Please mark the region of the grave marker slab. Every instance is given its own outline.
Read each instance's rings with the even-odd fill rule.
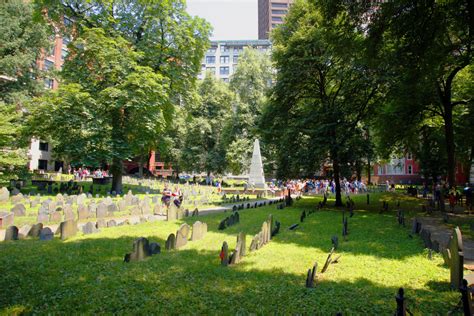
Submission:
[[[28,233],[29,238],[30,237],[37,238],[40,236],[40,233],[43,228],[43,224],[42,223],[38,223],[33,225]]]
[[[14,221],[14,213],[10,213],[5,211],[0,211],[0,228],[5,228],[9,226],[13,225]]]
[[[165,244],[165,249],[167,250],[171,250],[175,249],[175,243],[176,239],[174,234],[173,233],[168,236],[168,237]]]
[[[39,237],[40,240],[45,241],[53,240],[54,236],[54,234],[50,228],[48,227],[44,227],[46,228],[41,229]]]
[[[19,231],[17,227],[15,226],[10,226],[6,229],[5,233],[5,237],[4,240],[7,241],[9,241],[18,240],[18,233]]]
[[[185,223],[179,227],[179,228],[176,234],[176,241],[175,245],[176,249],[178,249],[186,245],[188,240],[190,231],[191,229],[189,225]]]
[[[59,229],[60,229],[60,238],[63,240],[72,237],[77,234],[78,229],[77,226],[77,222],[73,220],[69,220],[61,222]]]
[[[12,213],[14,213],[14,215],[18,217],[25,216],[26,214],[26,207],[21,203],[17,203],[11,210]]]
[[[32,226],[26,224],[21,227],[18,232],[18,238],[20,239],[24,239],[29,236],[28,235],[28,234],[32,227]]]

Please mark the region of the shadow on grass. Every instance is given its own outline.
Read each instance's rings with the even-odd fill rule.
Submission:
[[[217,314],[221,315],[250,314],[333,314],[340,311],[346,314],[390,314],[395,310],[395,295],[398,290],[397,286],[388,286],[369,280],[370,276],[348,280],[332,280],[330,275],[321,275],[314,290],[304,288],[305,270],[298,274],[287,273],[284,269],[255,270],[245,259],[241,264],[231,267],[220,267],[218,252],[190,249],[162,253],[144,261],[127,264],[122,261],[124,253],[131,249],[133,236],[112,239],[100,238],[65,242],[55,241],[44,243],[37,241],[21,241],[17,243],[7,243],[1,246],[0,273],[0,313],[71,314],[119,313],[124,314]],[[459,295],[433,281],[434,289],[430,286],[422,289],[407,287],[408,305],[413,312],[428,314],[444,314],[454,306]],[[350,272],[351,267],[340,266],[345,270]]]

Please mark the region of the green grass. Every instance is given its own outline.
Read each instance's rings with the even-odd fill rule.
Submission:
[[[296,231],[288,231],[288,226],[299,221],[301,210],[312,208],[320,198],[306,198],[295,203],[294,207],[278,211],[274,205],[240,212],[241,222],[222,231],[217,230],[218,222],[230,213],[225,213],[202,216],[197,219],[208,223],[209,231],[202,241],[191,242],[178,251],[165,251],[142,262],[123,263],[124,254],[131,251],[133,240],[142,236],[158,242],[163,246],[168,235],[176,230],[183,221],[146,223],[142,225],[108,228],[97,234],[76,237],[66,241],[43,242],[32,240],[0,243],[0,313],[69,314],[213,314],[224,315],[247,314],[334,314],[339,311],[348,314],[389,315],[395,311],[395,296],[399,287],[405,288],[409,308],[416,314],[445,314],[455,306],[459,299],[459,293],[449,289],[449,270],[442,265],[442,259],[438,254],[430,261],[419,237],[409,238],[409,229],[398,226],[393,212],[382,215],[372,212],[359,203],[355,216],[349,219],[349,241],[342,242],[341,211],[325,210],[310,215]],[[220,266],[218,255],[223,241],[227,241],[231,250],[235,247],[237,234],[241,231],[247,233],[247,248],[269,213],[283,225],[280,234],[261,249],[244,257],[240,264],[226,268]],[[331,247],[331,235],[339,235],[340,244],[337,253],[342,255],[339,263],[330,266],[326,273],[318,276],[315,289],[305,289],[304,284],[306,271],[317,261],[319,272]],[[372,209],[378,211],[380,204],[376,202]],[[190,224],[197,218],[188,218],[184,220]],[[379,198],[388,198],[394,196],[383,195]]]

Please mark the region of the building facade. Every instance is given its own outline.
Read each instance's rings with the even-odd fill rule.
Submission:
[[[212,41],[210,47],[207,51],[201,66],[201,72],[198,76],[198,79],[202,79],[209,73],[225,82],[229,81],[232,74],[234,73],[238,63],[239,56],[248,46],[263,52],[268,52],[271,48],[271,43],[267,40],[229,40],[227,41]]]
[[[258,39],[269,39],[269,34],[274,28],[283,23],[285,17],[290,7],[294,0],[258,0]]]

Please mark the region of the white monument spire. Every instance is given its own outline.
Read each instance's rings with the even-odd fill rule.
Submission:
[[[249,184],[255,186],[255,188],[265,188],[265,180],[262,161],[259,143],[259,139],[255,139],[254,144],[253,152],[250,169],[249,180]]]

